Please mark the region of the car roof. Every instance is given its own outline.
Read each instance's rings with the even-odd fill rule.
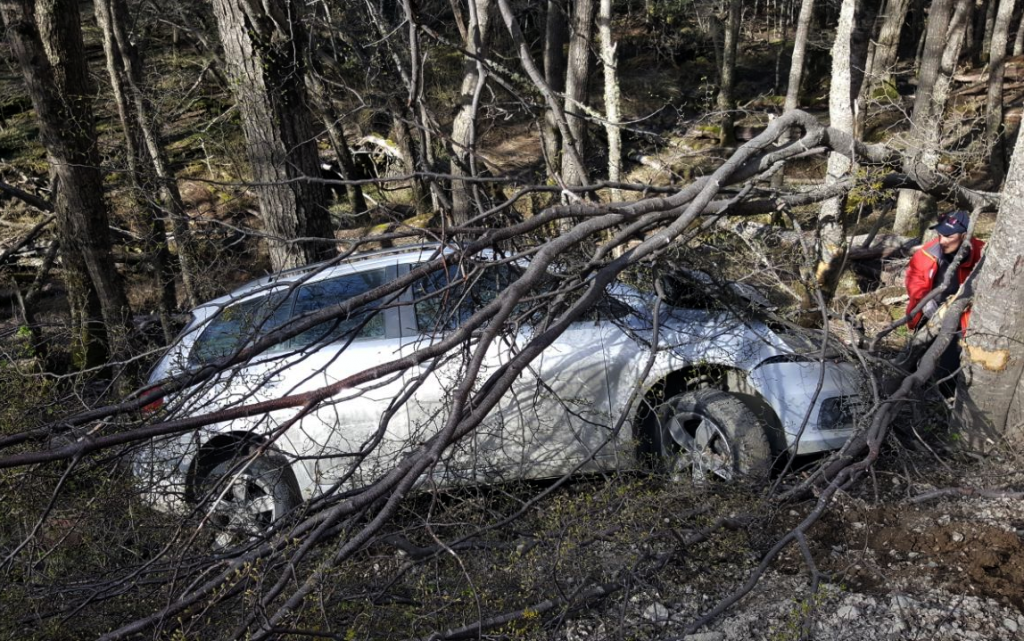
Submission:
[[[313,282],[341,274],[358,272],[378,267],[396,264],[405,264],[425,261],[433,257],[439,252],[452,253],[457,248],[437,243],[426,243],[369,251],[356,254],[341,261],[334,259],[273,273],[251,281],[221,296],[203,303],[196,307],[196,311],[205,308],[221,308],[249,297],[254,294],[273,290],[278,286],[285,286],[302,280]]]

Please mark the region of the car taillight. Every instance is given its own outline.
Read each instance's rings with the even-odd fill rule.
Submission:
[[[162,393],[163,391],[161,386],[157,385],[147,389],[142,392],[141,396],[147,396],[155,392],[160,393],[160,396],[148,403],[141,408],[143,413],[149,414],[158,411],[163,405],[164,399]]]

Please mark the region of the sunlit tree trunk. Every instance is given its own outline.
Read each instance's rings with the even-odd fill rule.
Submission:
[[[614,182],[619,181],[622,163],[622,138],[619,126],[620,91],[617,68],[616,44],[612,39],[611,25],[612,21],[612,0],[601,0],[597,21],[604,78],[605,127],[608,146],[608,179]],[[612,190],[612,200],[619,200],[619,190]]]
[[[786,96],[784,106],[784,111],[790,111],[799,107],[800,93],[805,63],[805,58],[809,28],[814,11],[814,0],[801,0],[801,7],[797,22],[791,66]]]
[[[1024,372],[1024,280],[1020,274],[1020,261],[1024,251],[1024,136],[1019,136],[1007,173],[996,223],[974,286],[973,310],[964,343],[963,358],[964,376],[957,394],[956,414],[969,444],[986,451],[1005,438],[1018,450],[1024,443],[1024,390],[1021,385]]]
[[[898,59],[899,42],[912,0],[887,0],[878,39],[875,44],[869,71],[869,79],[864,84],[872,87],[883,86],[895,88],[893,84],[893,77],[894,67]]]
[[[732,112],[735,108],[735,73],[738,43],[740,32],[740,21],[742,10],[742,0],[729,0],[727,18],[724,28],[719,88],[717,99],[717,108],[720,113],[719,122],[720,127],[719,140],[719,145],[729,145],[735,143],[734,126],[734,116]]]
[[[860,0],[843,0],[832,50],[832,74],[829,98],[830,127],[852,134],[854,127],[853,96],[857,93],[854,89],[851,68],[853,34]],[[844,217],[845,197],[827,199],[820,209],[818,219],[818,261],[816,276],[819,285],[828,297],[835,291],[846,250]],[[826,183],[833,183],[844,178],[851,170],[852,164],[848,157],[841,153],[833,152],[829,154]]]
[[[478,201],[478,188],[458,177],[476,175],[476,120],[480,98],[487,77],[483,63],[476,56],[484,55],[489,34],[491,0],[474,0],[468,3],[469,15],[465,46],[468,56],[465,62],[465,69],[459,97],[459,109],[453,121],[451,138],[452,156],[450,172],[455,177],[452,181],[452,217],[455,224],[463,224],[470,218],[474,210],[474,203]]]
[[[1005,73],[1005,64],[1010,23],[1015,6],[1015,0],[1000,0],[991,38],[991,46],[989,54],[989,75],[986,114],[986,133],[990,148],[990,170],[997,185],[1001,182],[1005,171],[1005,146],[1003,120],[1003,84]]]
[[[937,166],[943,116],[945,112],[949,86],[962,46],[965,32],[969,24],[972,3],[968,0],[935,0],[930,9],[911,123],[907,153],[930,170]],[[894,232],[901,235],[919,237],[936,212],[934,199],[915,190],[901,190],[898,200]]]

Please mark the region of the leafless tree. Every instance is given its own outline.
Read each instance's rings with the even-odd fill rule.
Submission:
[[[240,110],[247,143],[247,150],[257,188],[263,224],[269,236],[271,262],[276,270],[300,266],[336,253],[333,243],[314,240],[333,238],[333,230],[326,206],[323,185],[306,179],[318,175],[320,162],[315,143],[310,105],[305,86],[305,52],[308,44],[304,23],[304,4],[288,0],[278,0],[259,7],[234,0],[219,0],[214,5],[233,91]]]
[[[310,601],[332,585],[333,573],[371,546],[395,545],[417,558],[485,543],[480,534],[504,527],[540,498],[533,498],[499,523],[484,526],[468,538],[434,538],[427,548],[398,539],[385,539],[386,525],[397,517],[413,486],[460,457],[460,448],[496,432],[486,421],[522,374],[546,366],[541,354],[600,301],[606,288],[627,268],[647,263],[704,232],[719,215],[765,212],[827,198],[850,188],[850,180],[807,194],[765,198],[753,197],[753,185],[781,161],[831,150],[853,155],[859,163],[898,170],[902,155],[882,145],[864,145],[841,130],[824,127],[805,112],[793,111],[779,118],[712,174],[669,196],[611,205],[557,206],[511,226],[448,230],[464,240],[451,253],[430,257],[407,273],[363,289],[362,293],[281,325],[270,325],[254,340],[218,354],[186,376],[165,380],[163,390],[145,392],[124,403],[96,409],[0,439],[0,470],[68,459],[77,465],[130,445],[151,452],[150,439],[172,439],[212,424],[250,421],[260,438],[227,433],[198,465],[196,478],[207,477],[185,493],[195,500],[230,493],[238,501],[246,498],[250,481],[258,486],[282,470],[278,441],[302,437],[291,430],[308,413],[337,407],[386,389],[385,405],[369,438],[343,453],[337,483],[301,506],[274,498],[285,517],[251,538],[223,540],[211,563],[189,556],[217,519],[217,513],[198,507],[158,555],[52,613],[61,617],[165,576],[174,567],[173,598],[102,636],[121,639],[162,626],[164,621],[187,621],[244,594],[250,605],[232,627],[231,637],[268,638],[284,634]],[[502,247],[506,265],[529,261],[501,295],[483,302],[451,329],[381,362],[359,362],[342,379],[320,379],[324,366],[309,361],[311,376],[300,388],[264,394],[262,384],[236,402],[218,402],[216,390],[237,376],[268,380],[297,353],[278,350],[290,340],[327,323],[362,328],[372,321],[361,310],[391,306],[395,296],[428,275],[461,265],[463,277],[471,281],[486,276],[465,261],[485,248]],[[820,515],[837,490],[866,472],[896,410],[883,404],[862,438],[854,439],[816,479],[823,484]],[[399,452],[380,450],[390,426],[427,378],[442,375],[450,365],[456,367],[441,408],[427,430],[416,432]],[[526,616],[535,607],[545,613],[625,588],[622,582],[581,585],[576,593],[545,604],[521,603],[503,613],[481,615],[476,630]],[[167,394],[192,410],[132,424],[132,412]],[[539,330],[515,346],[501,365],[484,371],[486,356],[539,314]],[[936,194],[986,206],[988,197],[947,182]],[[536,246],[521,240],[558,221],[573,221],[563,234]],[[812,518],[778,543],[764,563],[805,534]],[[340,453],[313,450],[307,463],[326,465]],[[894,399],[907,399],[927,375],[919,372]],[[415,299],[426,302],[455,292],[444,285]],[[799,140],[777,146],[778,140],[795,126],[806,132]],[[659,561],[653,558],[628,574],[657,571]],[[613,248],[634,238],[641,239],[615,258]],[[622,416],[608,434],[631,428]],[[559,275],[552,289],[541,285],[550,273]],[[892,184],[906,184],[907,175],[894,171]],[[568,397],[561,412],[580,414]],[[712,535],[724,523],[702,532],[693,541]],[[261,306],[266,318],[274,317],[274,307]],[[20,547],[8,555],[8,563],[18,558]],[[399,566],[394,581],[410,570]],[[124,428],[104,430],[114,420]],[[52,448],[25,447],[48,442]]]
[[[909,144],[921,163],[932,169],[937,165],[936,153],[942,130],[943,117],[947,104],[949,84],[963,44],[965,32],[970,21],[972,3],[959,1],[951,2],[941,0],[932,4],[930,11],[912,116]],[[919,192],[907,190],[900,193],[893,230],[900,235],[921,236],[926,222],[935,215],[935,203]]]
[[[1010,22],[1015,6],[1014,0],[1002,0],[999,4],[999,10],[995,17],[994,30],[991,37],[991,47],[989,55],[989,83],[986,110],[986,135],[990,145],[990,168],[996,185],[1000,184],[1005,170],[1005,149],[1003,119],[1003,83]]]
[[[107,206],[102,190],[102,178],[96,146],[91,96],[92,89],[86,69],[78,5],[64,0],[36,3],[26,0],[9,0],[0,5],[13,50],[20,64],[40,125],[40,132],[57,180],[55,206],[58,234],[63,250],[66,281],[77,335],[82,341],[79,352],[80,365],[90,367],[106,362],[111,353],[111,341],[123,340],[129,312],[122,282],[112,260]]]

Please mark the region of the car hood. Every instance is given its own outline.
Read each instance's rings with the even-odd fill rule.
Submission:
[[[736,315],[728,312],[678,308],[667,304],[655,305],[656,297],[617,284],[608,291],[615,298],[629,305],[634,312],[619,319],[620,326],[637,340],[660,350],[670,350],[691,363],[708,362],[751,370],[766,360],[775,357],[791,357],[812,353],[807,349],[795,349],[794,341],[789,341],[760,321],[740,318]],[[653,311],[656,307],[658,311],[658,338],[654,341],[654,320]]]

